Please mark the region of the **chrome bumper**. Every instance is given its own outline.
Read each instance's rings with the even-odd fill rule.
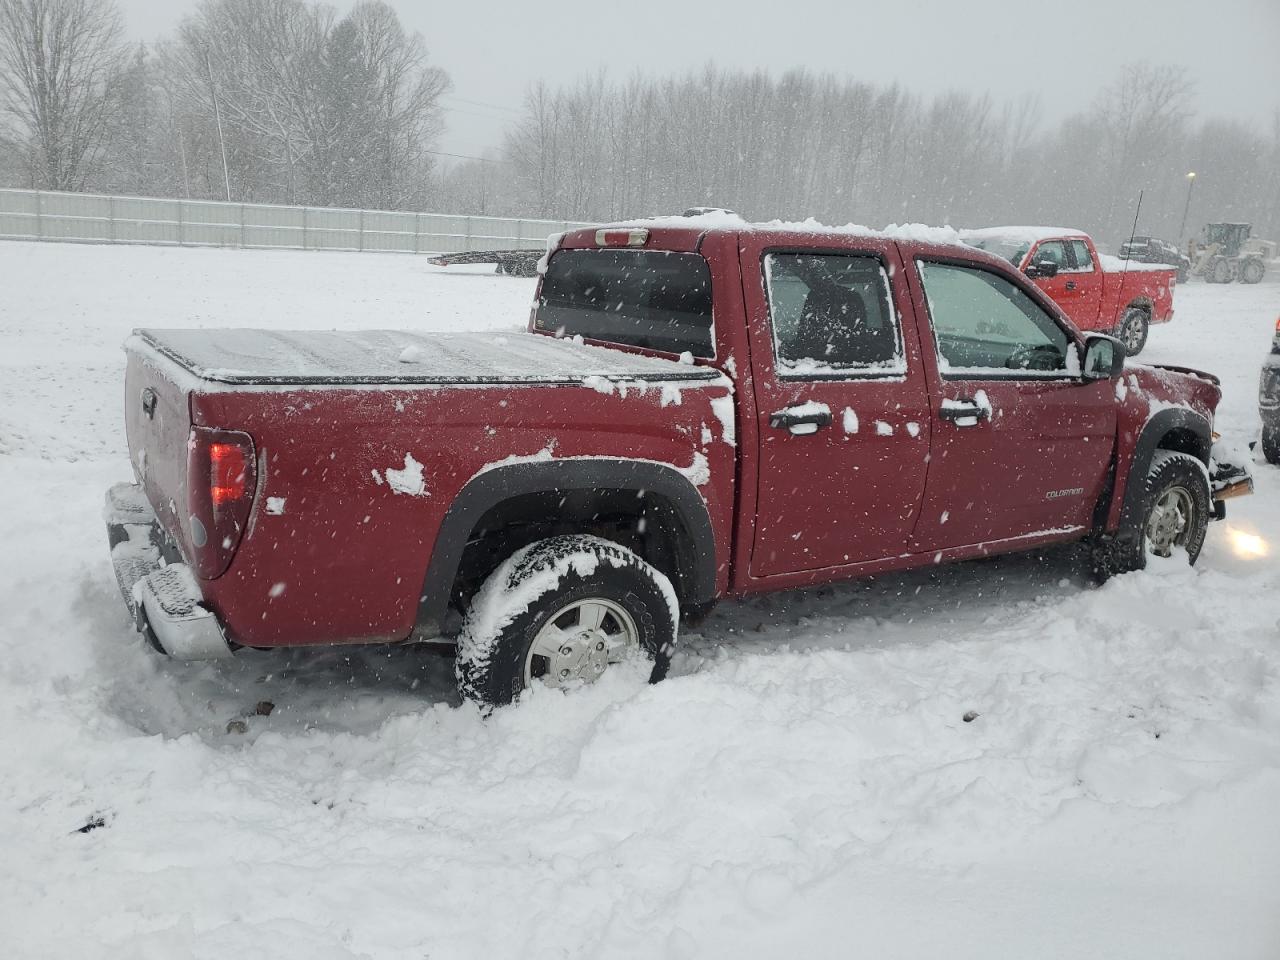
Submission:
[[[232,649],[215,614],[204,605],[199,585],[187,565],[181,562],[168,562],[165,538],[155,515],[140,485],[124,483],[115,485],[107,491],[104,509],[112,562],[118,585],[138,629],[157,650],[178,659],[216,659],[231,656]]]

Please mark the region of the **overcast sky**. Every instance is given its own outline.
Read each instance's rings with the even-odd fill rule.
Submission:
[[[1062,3],[1018,3],[983,0],[798,0],[761,2],[750,0],[480,0],[389,0],[407,27],[423,34],[434,62],[446,69],[453,81],[441,150],[474,155],[499,144],[503,128],[517,113],[524,91],[531,80],[566,81],[603,66],[620,79],[637,68],[656,73],[683,72],[712,60],[725,67],[768,68],[776,73],[799,66],[875,82],[898,81],[924,95],[955,88],[1012,99],[1028,91],[1040,94],[1046,118],[1052,121],[1088,104],[1121,64],[1138,58],[1187,66],[1197,83],[1199,109],[1263,125],[1280,109],[1280,0],[1074,0]],[[195,4],[195,0],[118,0],[132,36],[146,41],[164,37]],[[333,3],[342,12],[351,3]]]

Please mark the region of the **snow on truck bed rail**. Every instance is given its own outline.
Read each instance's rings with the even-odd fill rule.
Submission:
[[[716,379],[719,375],[714,369],[529,333],[424,333],[384,330],[363,331],[195,330],[142,329],[128,342],[132,347],[147,344],[202,379],[234,384],[389,383],[580,383],[585,377],[636,378],[656,381]]]

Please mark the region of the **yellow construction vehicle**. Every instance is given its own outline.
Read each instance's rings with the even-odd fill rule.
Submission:
[[[1251,223],[1211,223],[1206,225],[1201,238],[1190,242],[1188,252],[1192,262],[1191,274],[1212,283],[1228,283],[1236,281],[1253,284],[1261,281],[1266,271],[1266,261],[1275,258],[1277,250],[1276,242],[1251,237]]]

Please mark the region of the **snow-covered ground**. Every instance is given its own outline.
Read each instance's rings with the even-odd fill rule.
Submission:
[[[0,939],[5,957],[231,958],[712,957],[971,957],[1274,958],[1280,955],[1280,563],[1280,470],[1257,464],[1258,495],[1232,504],[1194,571],[1168,566],[1089,588],[1064,555],[1006,558],[725,605],[686,639],[671,680],[652,688],[623,672],[570,696],[543,691],[487,719],[453,699],[450,661],[423,649],[246,654],[227,664],[179,664],[157,657],[131,633],[109,568],[99,514],[102,489],[130,475],[121,431],[121,341],[133,325],[455,329],[523,325],[532,281],[433,269],[414,257],[0,243],[0,853]],[[1178,288],[1176,322],[1154,331],[1146,359],[1204,366],[1225,380],[1219,429],[1239,442],[1256,431],[1256,377],[1280,304],[1280,285]]]

